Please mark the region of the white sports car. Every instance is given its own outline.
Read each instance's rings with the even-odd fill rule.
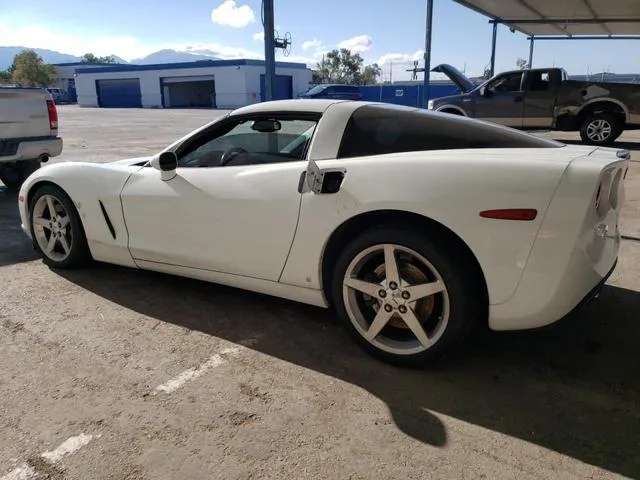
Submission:
[[[380,103],[333,100],[284,100],[245,106],[190,133],[154,156],[107,163],[64,162],[47,165],[31,175],[22,186],[18,201],[23,229],[50,267],[74,267],[89,259],[191,277],[335,309],[356,341],[379,359],[400,365],[421,365],[461,342],[474,325],[484,324],[495,330],[531,329],[555,322],[598,291],[616,265],[619,246],[618,216],[624,200],[624,180],[629,160],[629,152],[589,146],[570,146],[490,123],[444,113]]]

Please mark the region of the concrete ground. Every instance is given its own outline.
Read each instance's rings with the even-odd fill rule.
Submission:
[[[624,235],[619,267],[598,300],[553,327],[541,331],[503,334],[483,333],[470,340],[464,352],[424,371],[403,370],[380,364],[355,347],[329,311],[202,282],[102,265],[76,271],[54,272],[42,264],[19,229],[15,194],[0,192],[0,480],[34,479],[305,479],[571,479],[640,478],[640,268],[640,179],[640,131],[621,137],[619,145],[635,150],[627,181],[627,199],[622,226]],[[61,133],[66,144],[61,159],[103,161],[152,153],[217,115],[212,111],[101,110],[60,107]],[[572,141],[576,135],[552,135]]]

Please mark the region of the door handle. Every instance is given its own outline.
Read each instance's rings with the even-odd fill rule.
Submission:
[[[517,96],[514,98],[514,102],[517,103],[522,102],[523,100],[523,96]]]

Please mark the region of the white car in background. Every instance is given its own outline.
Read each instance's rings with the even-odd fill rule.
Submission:
[[[76,267],[89,259],[205,280],[335,309],[356,341],[379,359],[401,365],[424,364],[462,341],[475,325],[484,324],[495,330],[531,329],[555,322],[598,291],[616,264],[619,245],[618,216],[624,200],[624,181],[629,159],[629,152],[588,146],[569,146],[491,123],[418,109],[370,102],[313,99],[267,102],[241,108],[183,137],[153,157],[129,159],[108,164],[65,162],[44,167],[29,177],[18,194],[22,227],[51,268]]]

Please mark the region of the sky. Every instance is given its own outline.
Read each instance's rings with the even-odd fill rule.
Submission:
[[[0,46],[40,47],[75,55],[90,52],[98,56],[114,54],[128,61],[165,48],[180,50],[195,49],[211,49],[221,58],[264,58],[263,31],[261,20],[261,0],[185,0],[181,1],[133,0],[33,0],[2,0],[0,11]],[[275,26],[281,36],[290,31],[293,43],[288,61],[301,61],[313,66],[326,51],[343,46],[361,54],[366,64],[376,62],[382,67],[384,80],[409,79],[414,60],[422,58],[425,40],[426,0],[325,0],[318,2],[307,0],[275,0]],[[450,0],[435,0],[431,64],[449,63],[471,75],[480,75],[489,63],[492,31],[487,18],[469,10]],[[639,40],[543,41],[536,43],[533,67],[563,66],[571,75],[606,71],[621,73],[640,73],[640,55],[626,55],[622,52],[638,52]],[[528,59],[529,43],[522,33],[512,33],[502,25],[497,33],[496,72],[515,68],[518,57]]]

